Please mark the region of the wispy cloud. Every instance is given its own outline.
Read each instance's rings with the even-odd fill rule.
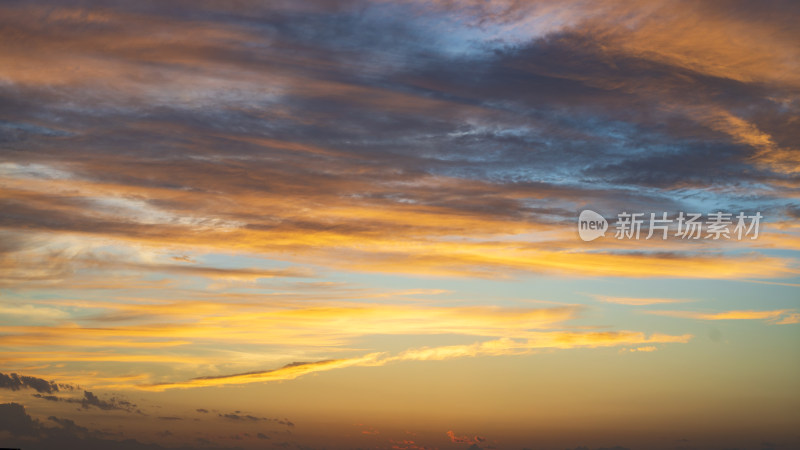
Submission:
[[[621,349],[620,352],[628,352],[632,353],[639,352],[653,352],[658,350],[658,347],[654,346],[645,346],[641,347],[638,347],[625,349]]]
[[[15,349],[0,355],[0,360],[6,364],[32,363],[109,362],[130,366],[155,365],[180,373],[191,370],[199,364],[221,364],[251,367],[259,362],[294,354],[348,351],[362,339],[374,336],[457,336],[472,343],[475,339],[496,338],[537,339],[543,335],[537,333],[564,327],[566,322],[579,316],[583,307],[572,305],[537,308],[505,308],[494,306],[431,306],[423,304],[403,304],[328,302],[313,307],[296,301],[273,302],[173,302],[162,303],[96,303],[97,315],[81,318],[82,326],[74,322],[58,325],[8,326],[0,339],[0,346]],[[210,342],[223,349],[245,347],[250,350],[229,353],[203,350]],[[352,363],[337,359],[314,366],[314,370]],[[268,378],[306,371],[310,366],[264,375]],[[462,351],[468,353],[489,353],[491,344],[487,342],[482,350],[466,346]],[[131,383],[111,377],[110,382],[100,382],[101,386],[123,386]],[[85,385],[92,386],[91,380],[81,380]],[[412,358],[407,354],[397,358]]]
[[[794,310],[785,310],[736,310],[710,313],[690,311],[645,311],[649,314],[701,320],[762,320],[769,323],[778,324],[792,324],[800,322],[800,315]]]
[[[89,409],[93,407],[106,411],[119,410],[127,412],[136,412],[142,415],[142,412],[138,409],[136,404],[124,399],[115,397],[111,397],[107,399],[102,399],[90,391],[83,391],[83,396],[79,398],[51,395],[34,394],[34,397],[55,402],[62,402],[78,404],[84,409]]]
[[[662,298],[634,297],[619,297],[597,295],[592,296],[599,301],[609,303],[626,305],[637,306],[642,306],[658,304],[666,304],[690,302],[693,300],[683,299]]]
[[[238,374],[195,378],[187,381],[131,386],[139,389],[159,391],[168,389],[241,384],[275,381],[291,380],[310,373],[360,366],[381,366],[386,364],[404,361],[436,361],[456,358],[507,355],[524,355],[543,349],[564,349],[609,347],[651,343],[688,343],[692,335],[676,335],[654,334],[648,336],[639,332],[619,331],[621,332],[549,332],[531,333],[525,340],[500,339],[471,344],[412,349],[407,350],[395,355],[390,355],[385,352],[369,353],[359,357],[311,362],[296,362],[274,370],[260,371]],[[645,346],[643,351],[648,351],[653,346]]]

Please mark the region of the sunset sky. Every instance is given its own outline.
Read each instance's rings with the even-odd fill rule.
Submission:
[[[0,2],[0,448],[161,450],[168,449],[530,449],[800,449],[800,1],[359,0],[9,1]],[[620,213],[701,214],[704,220],[716,212],[762,216],[757,238],[678,237],[676,225],[650,239],[614,236]],[[578,214],[585,209],[600,213],[610,224],[605,236],[586,242],[578,234]]]

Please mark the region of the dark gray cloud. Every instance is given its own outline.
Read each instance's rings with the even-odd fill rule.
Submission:
[[[51,395],[33,394],[34,397],[50,401],[59,402],[74,403],[78,404],[84,409],[89,409],[93,407],[103,410],[118,410],[143,414],[136,404],[124,399],[113,396],[107,399],[101,399],[91,391],[83,391],[83,398],[74,398]]]
[[[613,446],[615,447],[607,447],[597,448],[594,450],[631,450],[630,448],[618,446]],[[591,450],[589,447],[581,446],[576,448],[572,450]],[[569,450],[571,449],[566,449]]]
[[[264,420],[268,420],[270,419],[260,417],[256,417],[251,415],[245,415],[233,413],[226,414],[219,414],[218,416],[228,419],[235,420],[257,421]]]
[[[0,430],[11,432],[16,436],[39,436],[39,423],[26,414],[24,408],[21,404],[13,403],[0,404]]]
[[[0,373],[0,388],[13,390],[28,389],[33,389],[40,393],[44,393],[51,394],[60,390],[65,391],[72,391],[78,387],[67,384],[59,384],[53,381],[48,381],[40,378],[29,376],[22,376],[15,373],[8,374]]]
[[[130,412],[136,408],[136,405],[126,400],[112,397],[107,400],[102,400],[91,392],[87,391],[84,391],[84,397],[81,401],[81,405],[85,408],[93,406],[103,410],[122,410]]]
[[[89,431],[87,428],[77,425],[73,420],[64,418],[60,418],[53,416],[51,416],[47,419],[56,423],[66,430],[73,432],[84,433],[88,433]]]
[[[263,421],[275,423],[289,427],[293,427],[296,425],[287,419],[279,419],[275,418],[259,417],[247,414],[243,414],[239,411],[225,414],[218,414],[218,416],[227,419],[238,421],[245,421],[254,422]]]
[[[15,403],[0,404],[0,430],[8,433],[11,437],[2,444],[6,446],[17,447],[36,450],[55,450],[59,449],[76,450],[106,450],[110,448],[125,450],[160,450],[166,448],[156,444],[145,444],[134,439],[116,440],[106,438],[105,433],[97,431],[78,425],[72,420],[52,416],[48,419],[59,426],[50,427],[28,415],[23,405]],[[177,449],[184,450],[193,450],[197,447],[182,446]],[[205,450],[214,447],[203,446]],[[233,450],[238,448],[225,448],[229,450]]]

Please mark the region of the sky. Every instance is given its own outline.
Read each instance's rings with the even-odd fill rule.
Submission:
[[[473,450],[788,449],[800,447],[800,7],[796,1],[449,0],[23,1],[0,2],[0,447],[30,449],[380,449]],[[591,211],[602,230],[581,229],[582,211]],[[701,234],[685,233],[683,219],[695,215]]]

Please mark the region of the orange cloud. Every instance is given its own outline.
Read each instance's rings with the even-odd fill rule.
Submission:
[[[528,333],[528,338],[523,340],[501,339],[472,344],[413,349],[407,350],[391,357],[385,352],[371,353],[358,357],[307,363],[303,362],[290,364],[279,369],[231,375],[195,378],[184,382],[173,382],[148,385],[134,385],[129,387],[139,389],[159,391],[168,389],[252,383],[259,382],[290,380],[310,373],[357,366],[378,366],[403,361],[434,361],[467,357],[529,354],[539,349],[552,348],[563,349],[608,347],[647,343],[688,343],[692,335],[675,335],[653,334],[649,336],[639,332],[620,331],[616,332],[539,332]]]
[[[474,444],[485,442],[485,438],[481,436],[477,436],[472,437],[466,436],[457,436],[452,430],[448,430],[446,434],[453,443]]]
[[[787,324],[798,323],[799,314],[793,310],[771,310],[767,311],[745,310],[735,310],[715,313],[707,313],[687,311],[648,311],[645,313],[666,316],[695,319],[700,320],[762,320],[776,324]]]
[[[658,348],[654,346],[643,346],[645,347],[640,347],[625,349],[621,349],[620,352],[653,352],[657,350]]]
[[[66,248],[60,253],[24,249],[13,256],[0,254],[0,266],[8,267],[0,281],[17,285],[75,278],[84,270],[127,272],[147,271],[230,280],[253,280],[274,276],[310,277],[309,271],[296,268],[273,271],[249,268],[225,269],[194,265],[106,258],[80,254],[81,243],[94,239],[113,239],[116,246],[199,252],[226,251],[265,255],[280,252],[285,259],[352,270],[459,276],[506,277],[528,272],[585,276],[720,278],[727,279],[784,277],[798,274],[791,259],[757,254],[729,255],[697,252],[700,248],[679,241],[622,243],[609,239],[604,246],[587,246],[575,238],[572,227],[499,216],[493,213],[467,213],[443,206],[420,206],[387,201],[360,201],[327,195],[324,191],[342,189],[333,185],[300,195],[289,186],[277,186],[274,193],[228,187],[225,197],[160,188],[126,186],[68,178],[53,180],[17,176],[4,179],[0,197],[24,200],[41,215],[48,214],[46,224],[61,220],[64,226],[58,237],[79,248]],[[538,193],[506,191],[486,183],[439,177],[435,180],[416,180],[412,189],[422,193],[444,189],[467,189],[507,201]],[[244,226],[263,209],[271,211],[275,225]],[[783,231],[762,235],[764,246],[781,245],[787,238]],[[580,194],[567,191],[554,193],[568,200]],[[167,210],[153,204],[194,205]],[[40,228],[41,233],[25,233],[29,236],[52,236]],[[466,236],[469,240],[452,240],[452,236]],[[302,226],[296,224],[298,216],[305,218]],[[38,226],[31,222],[25,226],[35,230]],[[378,187],[363,185],[364,190],[374,190]],[[554,195],[550,190],[540,195]]]

